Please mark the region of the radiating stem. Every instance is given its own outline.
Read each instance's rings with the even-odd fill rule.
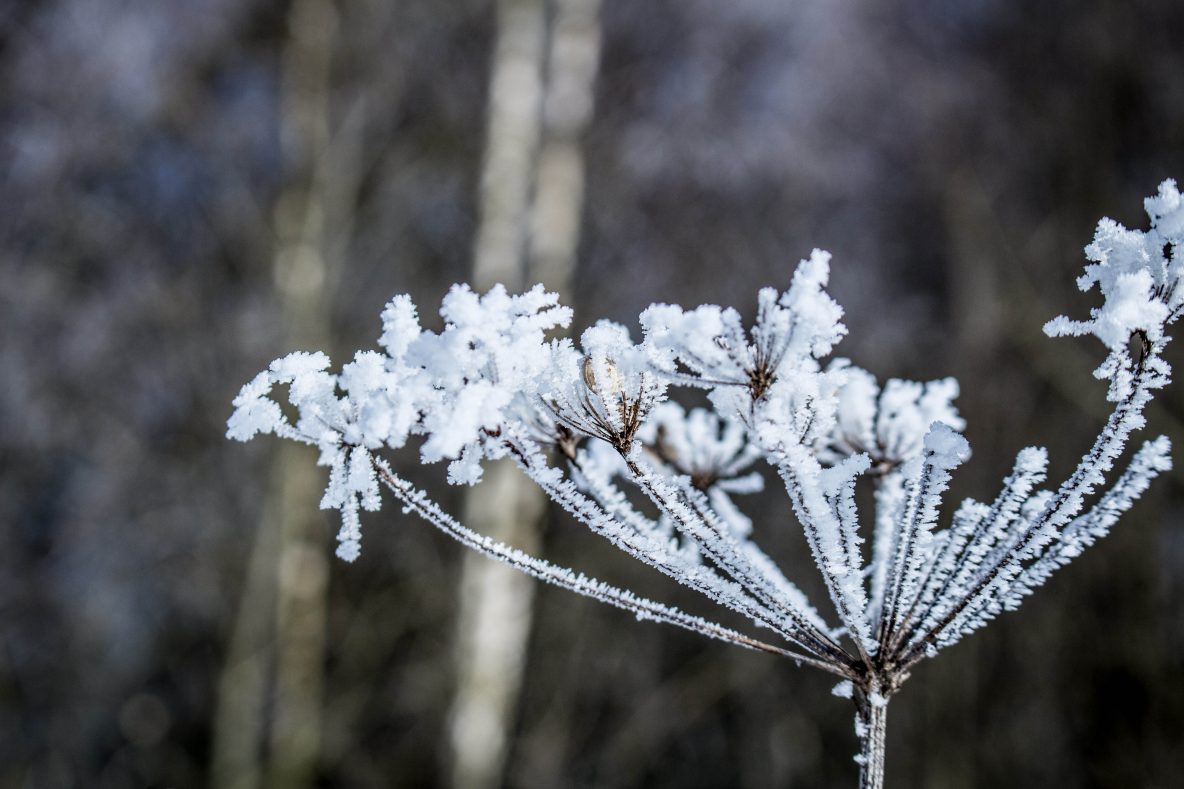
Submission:
[[[887,700],[874,694],[870,697],[865,696],[859,699],[857,710],[857,728],[861,741],[860,754],[858,760],[861,766],[859,788],[864,789],[882,789],[884,784]]]

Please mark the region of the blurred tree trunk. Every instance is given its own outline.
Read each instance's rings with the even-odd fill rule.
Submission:
[[[482,291],[499,282],[514,291],[539,281],[567,297],[578,244],[584,189],[583,162],[579,139],[590,116],[599,50],[598,2],[594,0],[556,0],[549,37],[545,0],[501,0],[498,5],[497,32],[488,111],[488,133],[481,185],[482,216],[474,251],[473,287]],[[485,789],[502,784],[516,704],[519,697],[532,615],[533,581],[509,568],[466,553],[461,581],[457,660],[457,687],[451,718],[451,776],[455,789]],[[469,491],[464,507],[465,522],[487,535],[536,552],[546,503],[540,492],[519,474],[511,462],[488,463],[485,483]]]
[[[218,787],[297,789],[312,784],[321,745],[328,568],[325,519],[317,510],[324,473],[308,460],[311,449],[286,442],[277,449],[272,493],[257,535],[226,665],[220,678],[211,785]],[[349,113],[335,137],[330,134],[330,74],[339,16],[332,0],[294,0],[288,16],[288,37],[283,55],[282,140],[289,177],[273,213],[274,251],[273,272],[285,323],[285,346],[292,348],[330,348],[332,276],[327,261],[342,256],[352,228],[353,204],[359,180],[360,112]],[[270,692],[270,730],[265,712]]]
[[[591,118],[594,102],[594,87],[601,49],[600,0],[556,0],[548,58],[549,70],[543,109],[543,138],[539,156],[531,225],[528,283],[541,282],[565,298],[570,298],[570,282],[576,263],[585,190],[585,167],[581,138]]]
[[[511,290],[520,290],[524,283],[523,257],[532,174],[539,141],[545,30],[545,0],[498,0],[496,37],[489,90],[487,132],[480,195],[481,216],[474,247],[473,286],[480,292],[499,282]],[[520,685],[531,618],[532,581],[510,569],[466,552],[461,577],[456,661],[457,683],[450,719],[450,782],[455,789],[488,789],[501,784],[505,761],[507,737]],[[480,532],[533,552],[538,542],[538,520],[544,508],[539,494],[523,485],[511,463],[488,463],[483,484],[468,491],[463,508],[463,521]]]

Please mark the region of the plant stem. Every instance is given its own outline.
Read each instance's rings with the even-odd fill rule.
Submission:
[[[858,759],[861,767],[859,789],[882,789],[884,784],[887,706],[885,699],[879,698],[878,703],[874,703],[867,697],[859,698],[857,710],[857,728],[861,741],[860,755]]]

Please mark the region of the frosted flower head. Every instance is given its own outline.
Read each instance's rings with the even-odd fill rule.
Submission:
[[[522,394],[515,398],[510,410],[509,421],[515,424],[521,437],[543,450],[553,450],[569,461],[574,461],[587,436],[575,432],[557,418],[555,412],[541,396]]]
[[[837,394],[836,418],[831,430],[816,441],[815,450],[823,463],[833,464],[853,455],[867,453],[875,470],[883,473],[921,454],[926,435],[934,423],[941,422],[957,431],[966,427],[953,402],[959,393],[958,382],[952,378],[924,382],[890,379],[881,388],[872,374],[843,360],[836,360],[829,368],[844,375],[844,381]]]
[[[744,426],[736,420],[722,419],[715,411],[699,408],[686,411],[676,403],[668,401],[657,406],[638,436],[647,451],[673,472],[686,477],[692,486],[706,495],[712,506],[736,537],[746,537],[752,532],[752,522],[732,501],[732,496],[760,492],[764,487],[764,481],[759,473],[747,471],[762,455],[751,443]]]
[[[243,386],[232,402],[234,409],[228,421],[227,437],[241,441],[247,441],[259,434],[269,434],[277,432],[277,428],[286,423],[279,405],[268,397],[274,382],[268,370],[264,370]]]
[[[339,396],[340,377],[327,372],[330,359],[323,353],[295,352],[272,362],[270,366],[244,386],[234,401],[235,409],[228,421],[227,437],[243,441],[249,440],[257,434],[275,433],[280,436],[319,446],[323,451],[340,444],[345,435],[357,436],[359,444],[365,432],[359,424],[359,408],[347,396]],[[287,386],[289,402],[295,407],[297,419],[294,426],[284,415],[279,405],[272,397],[272,391],[278,386]]]
[[[601,321],[585,331],[581,337],[582,355],[567,341],[553,342],[549,389],[541,396],[559,423],[574,433],[600,438],[623,452],[630,447],[650,410],[665,397],[666,384],[650,368],[650,358],[645,349],[632,343],[627,328],[609,321]]]
[[[450,459],[448,478],[453,484],[472,484],[480,480],[482,459],[502,456],[506,450],[497,437],[507,422],[514,422],[526,412],[514,405],[537,399],[537,384],[551,360],[545,332],[568,324],[572,313],[540,285],[522,295],[509,295],[501,285],[480,296],[465,286],[455,286],[444,299],[440,312],[446,323],[441,333],[424,331],[419,324],[415,307],[407,296],[395,296],[383,311],[380,344],[386,352],[362,351],[336,375],[329,372],[330,360],[325,354],[296,352],[277,360],[243,387],[234,403],[235,409],[228,422],[227,436],[245,441],[260,433],[271,433],[319,447],[321,465],[330,467],[329,481],[321,507],[341,509],[343,521],[339,555],[349,560],[357,556],[360,537],[359,509],[377,509],[379,500],[371,453],[382,448],[399,449],[414,435],[426,436],[420,455],[425,462]],[[284,384],[298,417],[290,424],[271,391]]]
[[[1107,217],[1098,223],[1093,242],[1084,249],[1090,262],[1076,282],[1083,292],[1097,286],[1103,297],[1103,305],[1091,309],[1090,320],[1076,321],[1061,315],[1044,325],[1049,336],[1094,335],[1107,346],[1111,354],[1095,372],[1095,376],[1111,380],[1109,399],[1119,401],[1130,392],[1136,367],[1144,362],[1151,344],[1163,341],[1165,327],[1176,320],[1184,309],[1184,254],[1180,252],[1184,239],[1184,203],[1173,179],[1162,182],[1156,195],[1146,199],[1145,206],[1151,225],[1148,231],[1132,230]],[[1137,337],[1138,358],[1132,355],[1129,345]],[[1161,375],[1157,385],[1166,384],[1166,375]]]
[[[832,369],[822,370],[813,358],[802,360],[797,370],[776,380],[765,397],[752,405],[749,420],[754,439],[767,452],[779,454],[791,445],[811,446],[831,431],[838,415],[838,393],[845,378],[844,371]],[[721,410],[726,408],[718,393],[713,393],[713,400]]]
[[[725,402],[743,413],[745,404],[757,403],[768,396],[778,381],[792,375],[817,370],[816,359],[827,355],[847,330],[841,322],[842,308],[823,290],[829,278],[829,254],[815,249],[810,258],[799,263],[790,288],[782,294],[770,287],[759,291],[757,316],[753,328],[746,334],[737,311],[707,304],[690,311],[668,304],[653,305],[640,315],[647,347],[653,355],[655,367],[675,382],[711,389],[718,397],[717,406]]]
[[[381,353],[362,352],[336,376],[327,372],[330,361],[325,354],[297,352],[277,360],[245,386],[233,403],[236,408],[228,423],[228,437],[246,441],[258,433],[272,433],[320,448],[319,464],[330,468],[328,485],[320,503],[323,509],[340,509],[343,519],[339,537],[338,555],[349,562],[358,556],[361,536],[359,509],[377,510],[380,503],[378,486],[369,451],[384,445],[401,446],[411,428],[412,416],[407,416],[392,389],[393,375],[386,370]],[[297,411],[297,423],[292,426],[270,394],[274,387],[288,385],[288,399]]]
[[[686,411],[677,403],[668,401],[658,405],[637,438],[666,464],[679,473],[688,476],[695,487],[701,490],[736,479],[760,457],[759,451],[749,443],[745,428],[738,421],[722,419],[716,412],[701,408]]]
[[[440,334],[425,332],[407,347],[407,361],[421,368],[439,398],[424,414],[424,428],[429,437],[422,447],[423,459],[429,462],[443,458],[456,459],[467,449],[471,457],[481,454],[484,436],[498,432],[516,394],[537,391],[537,383],[550,362],[545,332],[569,324],[571,311],[558,305],[556,295],[538,286],[524,294],[510,296],[500,284],[481,297],[464,285],[453,287],[445,298],[440,312],[447,324]]]

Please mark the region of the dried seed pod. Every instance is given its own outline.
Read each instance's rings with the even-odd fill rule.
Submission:
[[[599,391],[596,380],[592,358],[585,356],[582,362],[582,374],[585,384],[589,390],[595,392]]]
[[[621,394],[624,390],[624,381],[616,365],[610,359],[605,359],[603,366],[604,376],[607,380],[603,382],[599,381],[596,370],[596,366],[592,358],[585,356],[582,363],[582,376],[586,386],[590,391],[603,396],[614,397]],[[602,383],[608,385],[603,387]]]

